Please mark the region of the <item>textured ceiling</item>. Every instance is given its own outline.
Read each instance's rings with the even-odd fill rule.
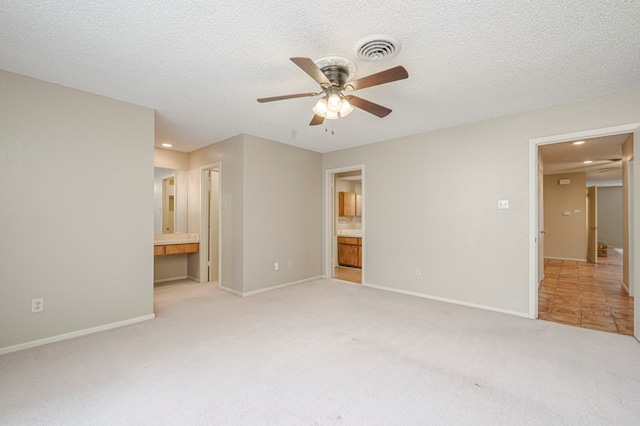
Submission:
[[[322,152],[335,150],[624,91],[640,88],[640,30],[640,2],[636,0],[522,0],[464,0],[383,0],[332,2],[284,1],[184,1],[168,0],[142,1],[0,0],[0,65],[2,69],[156,109],[156,144],[167,141],[180,151],[188,152],[243,132]],[[359,77],[402,64],[408,69],[409,79],[359,91],[357,95],[394,110],[383,120],[358,109],[347,118],[327,122],[329,126],[308,127],[315,98],[301,98],[259,105],[255,98],[318,90],[316,83],[287,59],[293,56],[317,58],[336,54],[356,61]],[[361,38],[375,34],[389,34],[403,44],[398,56],[374,64],[358,61],[353,47]]]

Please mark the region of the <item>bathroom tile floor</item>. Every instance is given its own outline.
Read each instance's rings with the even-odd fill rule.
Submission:
[[[622,285],[622,255],[610,247],[605,257],[598,257],[598,264],[584,262],[545,259],[545,277],[539,288],[539,319],[587,328],[627,335],[633,335],[633,298],[629,297]]]

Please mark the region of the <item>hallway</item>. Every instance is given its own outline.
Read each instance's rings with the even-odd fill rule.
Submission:
[[[598,264],[583,262],[545,259],[545,278],[539,289],[539,319],[570,325],[627,335],[633,335],[633,298],[629,296],[622,286],[622,255],[610,247],[605,257],[598,256]]]

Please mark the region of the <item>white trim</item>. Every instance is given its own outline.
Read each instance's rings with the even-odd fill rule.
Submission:
[[[72,332],[33,341],[6,347],[4,348],[0,348],[0,355],[44,345],[83,336],[121,327],[152,319],[155,319],[155,314],[150,314],[126,320]]]
[[[561,257],[545,256],[544,259],[557,260],[569,261],[586,262],[588,261],[587,258],[571,258]]]
[[[242,297],[247,297],[274,290],[290,286],[304,283],[319,280],[323,277],[317,276],[305,279],[287,283],[277,285],[270,287],[265,288],[244,293],[242,293]]]
[[[241,292],[225,287],[219,285],[218,288],[223,291],[233,294],[240,297],[243,297],[243,295]]]
[[[180,276],[167,278],[156,280],[154,280],[154,284],[166,282],[171,281],[186,279],[194,279],[192,280],[196,281],[195,279],[190,277],[187,275],[182,275],[184,276]]]
[[[544,145],[569,141],[577,139],[582,139],[599,137],[627,133],[632,133],[640,128],[640,122],[621,125],[556,135],[547,136],[538,138],[530,138],[529,143],[529,254],[529,318],[535,319],[538,315],[538,287],[539,283],[538,276],[537,234],[538,220],[538,189],[537,185],[538,147]]]
[[[517,316],[525,318],[529,318],[529,314],[525,312],[519,312],[497,308],[490,306],[460,301],[458,300],[429,295],[421,293],[394,288],[370,284],[363,283],[362,286],[380,290],[393,292],[418,297],[443,302],[480,309]]]

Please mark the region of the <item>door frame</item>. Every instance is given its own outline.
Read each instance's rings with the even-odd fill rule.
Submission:
[[[579,139],[583,139],[627,133],[637,133],[640,129],[640,122],[632,123],[609,127],[564,134],[529,139],[529,265],[529,318],[534,319],[538,318],[538,205],[538,147],[543,145],[559,143]],[[640,227],[638,211],[629,217],[635,231],[629,235],[629,245],[632,251],[636,253],[640,252],[640,239],[634,235]],[[640,309],[640,303],[634,297],[634,310],[636,317],[634,327],[636,338],[640,332],[639,328],[638,313]],[[640,199],[640,185],[635,182],[630,182],[635,200]],[[640,279],[637,273],[640,269],[633,267],[634,276],[630,278],[630,285],[638,286]],[[634,146],[634,154],[640,147]],[[640,141],[633,143],[640,145]],[[630,258],[630,263],[634,262]]]
[[[210,170],[217,170],[219,174],[218,185],[219,189],[218,218],[218,275],[217,280],[218,284],[218,288],[222,288],[222,233],[223,235],[222,222],[223,209],[222,206],[222,183],[223,175],[221,162],[218,162],[201,166],[199,171],[200,185],[200,224],[199,241],[200,245],[199,250],[199,282],[205,282],[205,276],[208,276],[209,238],[208,227],[210,203],[207,192],[208,175]]]
[[[340,173],[354,171],[361,171],[362,179],[362,255],[361,284],[365,285],[365,272],[366,262],[364,261],[366,252],[366,227],[365,225],[366,215],[365,211],[366,203],[365,164],[356,165],[330,169],[325,169],[324,190],[324,236],[323,240],[324,264],[323,278],[333,278],[333,268],[335,263],[337,239],[334,234],[335,207],[334,184],[334,175]]]

